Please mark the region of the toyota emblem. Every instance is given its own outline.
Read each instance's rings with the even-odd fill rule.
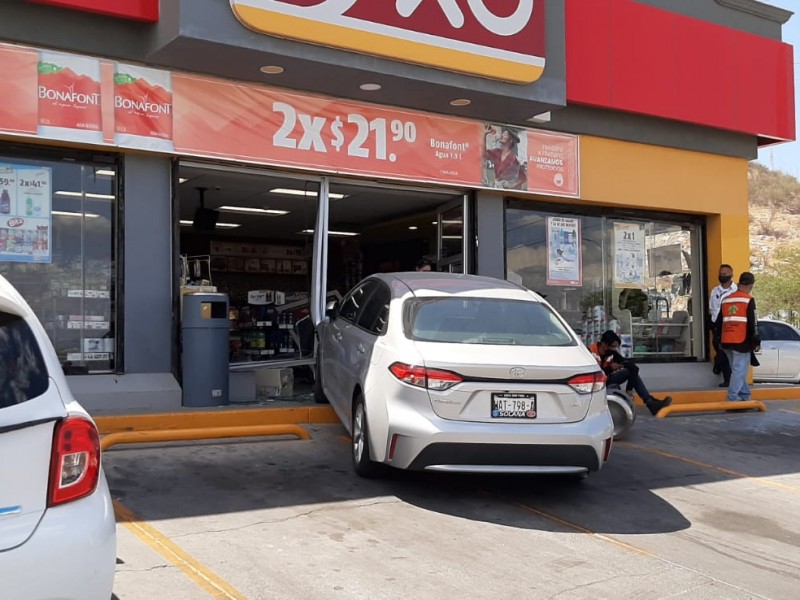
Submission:
[[[510,374],[512,378],[517,379],[521,379],[525,377],[526,371],[524,368],[520,367],[515,367],[510,369]]]

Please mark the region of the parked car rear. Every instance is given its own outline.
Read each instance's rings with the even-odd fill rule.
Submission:
[[[109,600],[112,591],[116,557],[115,521],[110,495],[102,470],[98,431],[90,416],[72,397],[53,349],[41,325],[23,299],[5,279],[0,276],[0,457],[0,556],[0,597],[18,600],[54,598],[68,600]]]
[[[437,273],[397,273],[372,276],[355,287],[319,327],[318,398],[326,397],[353,438],[353,459],[357,473],[374,475],[377,463],[405,469],[476,472],[585,473],[601,469],[610,449],[613,428],[605,397],[605,377],[592,356],[562,318],[539,296],[512,283],[483,277]]]

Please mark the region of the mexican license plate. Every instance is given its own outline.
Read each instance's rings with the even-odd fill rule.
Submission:
[[[494,418],[512,418],[535,419],[537,416],[537,409],[536,394],[530,393],[493,393],[491,396],[491,416]]]

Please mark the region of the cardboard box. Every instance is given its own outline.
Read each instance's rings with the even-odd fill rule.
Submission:
[[[293,395],[294,374],[292,368],[262,368],[255,371],[256,375],[256,393],[258,398],[267,397],[289,397]]]

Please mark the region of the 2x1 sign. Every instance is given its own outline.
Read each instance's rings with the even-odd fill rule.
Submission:
[[[545,0],[229,0],[236,17],[247,27],[265,34],[473,75],[522,84],[532,83],[541,77],[545,64]]]

